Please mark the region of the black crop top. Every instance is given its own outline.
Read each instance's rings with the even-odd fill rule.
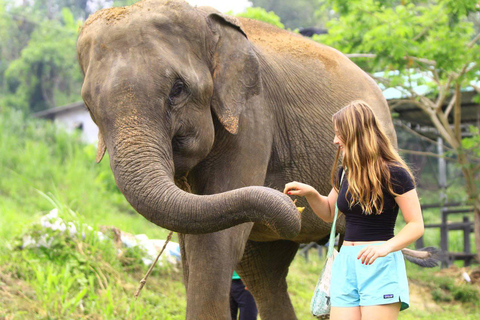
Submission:
[[[388,240],[394,236],[394,228],[399,209],[393,195],[385,188],[381,188],[384,195],[384,206],[381,214],[373,213],[369,215],[364,214],[360,205],[356,203],[351,207],[349,206],[350,194],[346,197],[346,192],[348,188],[348,183],[347,176],[344,175],[337,200],[338,210],[342,212],[346,218],[346,231],[344,240],[351,241],[371,241]],[[403,168],[391,166],[390,169],[392,188],[394,192],[400,195],[414,189],[415,185],[407,171]],[[336,182],[337,187],[344,168],[340,168]]]

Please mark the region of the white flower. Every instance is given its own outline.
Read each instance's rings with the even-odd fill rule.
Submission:
[[[36,241],[30,235],[26,235],[22,237],[24,238],[23,239],[22,248],[23,249],[27,247],[36,245]]]

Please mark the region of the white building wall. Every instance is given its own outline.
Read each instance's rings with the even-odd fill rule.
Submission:
[[[65,111],[60,113],[55,116],[55,123],[59,124],[64,127],[69,131],[73,131],[81,126],[82,130],[82,136],[85,142],[89,143],[93,143],[97,142],[98,136],[98,128],[91,118],[87,110],[83,108],[77,108],[71,110]]]

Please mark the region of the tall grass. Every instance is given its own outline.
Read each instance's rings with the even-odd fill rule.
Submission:
[[[25,223],[30,223],[37,213],[47,212],[52,209],[52,205],[36,191],[39,190],[54,197],[71,208],[93,226],[112,224],[127,232],[136,233],[145,233],[150,237],[165,238],[168,232],[152,224],[135,212],[117,189],[110,169],[108,155],[99,165],[94,162],[96,150],[94,146],[82,144],[79,134],[69,134],[49,122],[27,118],[20,112],[4,108],[1,112],[0,121],[0,171],[2,175],[0,182],[0,225],[0,239],[5,239],[12,230],[21,229]]]
[[[168,265],[157,266],[148,284],[144,289],[139,300],[135,300],[133,296],[137,283],[146,268],[142,263],[143,252],[137,247],[126,249],[119,249],[111,238],[99,238],[96,230],[83,223],[82,218],[78,216],[65,205],[52,198],[47,199],[54,204],[65,224],[74,224],[76,232],[46,229],[35,223],[31,224],[10,240],[9,247],[0,248],[0,269],[1,281],[7,283],[4,296],[0,298],[0,316],[8,316],[8,319],[164,319],[182,319],[185,310],[184,291],[179,270]],[[24,240],[27,235],[37,239],[45,236],[50,247],[34,246],[24,246]]]
[[[148,237],[165,239],[168,231],[154,225],[133,211],[115,185],[113,176],[108,165],[108,155],[101,164],[95,164],[95,147],[82,143],[79,134],[70,134],[45,121],[25,117],[21,112],[8,109],[0,109],[0,244],[0,286],[8,282],[8,294],[0,294],[0,318],[8,316],[12,319],[77,319],[81,316],[93,319],[180,319],[179,315],[185,310],[180,272],[167,271],[164,277],[176,279],[163,286],[158,285],[161,280],[153,278],[142,292],[142,300],[137,302],[132,300],[134,289],[146,268],[139,262],[133,268],[131,264],[119,262],[114,247],[77,239],[64,248],[68,258],[53,258],[26,250],[12,251],[18,244],[19,238],[38,218],[56,207],[64,215],[71,211],[76,213],[75,221],[80,221],[97,229],[102,225],[112,225],[126,232],[136,234],[145,233]],[[168,301],[161,298],[163,288],[168,288]],[[159,286],[157,290],[149,291],[150,284]]]

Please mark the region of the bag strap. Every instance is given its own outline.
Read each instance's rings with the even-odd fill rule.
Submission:
[[[330,234],[329,243],[327,254],[327,259],[331,257],[333,255],[333,251],[335,239],[336,222],[338,214],[338,210],[337,201],[335,203],[335,210],[334,219],[332,225]],[[345,171],[345,169],[342,169],[342,173],[339,186],[339,194],[344,175]]]

